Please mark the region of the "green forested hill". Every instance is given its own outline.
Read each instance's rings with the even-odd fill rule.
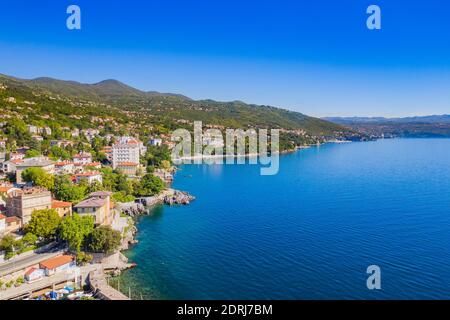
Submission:
[[[247,104],[239,101],[229,102],[219,102],[211,100],[196,101],[180,95],[141,91],[115,80],[107,80],[94,84],[84,84],[73,81],[65,81],[48,78],[39,78],[31,80],[24,80],[0,74],[0,105],[3,119],[18,119],[26,123],[41,126],[76,128],[95,128],[95,123],[100,122],[102,131],[115,133],[121,131],[142,135],[167,132],[181,126],[188,127],[195,121],[203,121],[203,125],[237,128],[277,128],[300,132],[305,137],[355,137],[355,132],[340,125],[299,113],[269,106],[262,106]]]

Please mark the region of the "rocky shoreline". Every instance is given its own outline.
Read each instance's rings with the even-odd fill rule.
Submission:
[[[124,203],[120,203],[116,204],[116,209],[122,213],[133,218],[149,214],[150,208],[156,205],[164,204],[171,205],[186,205],[195,199],[195,197],[186,192],[173,189],[170,188],[155,196],[138,198],[135,202]]]
[[[138,230],[135,224],[135,219],[141,216],[148,215],[152,207],[162,204],[171,205],[188,205],[191,201],[195,200],[195,197],[186,192],[169,188],[155,196],[138,198],[136,202],[122,203],[117,203],[116,206],[117,211],[131,218],[129,226],[126,232],[123,236],[122,243],[120,250],[121,251],[128,250],[130,245],[138,244],[138,242],[135,238]],[[134,266],[136,265],[128,263],[128,259],[119,251],[119,254],[123,263],[117,263],[115,274],[118,275],[122,271]]]

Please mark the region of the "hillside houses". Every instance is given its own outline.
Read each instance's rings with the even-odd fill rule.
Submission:
[[[52,205],[52,198],[51,193],[47,190],[43,188],[35,187],[30,188],[25,188],[19,191],[15,192],[6,199],[6,209],[8,216],[14,216],[20,218],[23,224],[28,223],[31,219],[32,211],[46,209],[51,209]]]
[[[29,168],[40,168],[49,173],[52,174],[54,173],[54,162],[50,160],[46,157],[35,157],[33,158],[23,159],[23,160],[15,165],[16,167],[16,182],[19,184],[23,184],[25,183],[22,178],[22,172]]]
[[[140,160],[140,156],[142,148],[142,143],[134,138],[128,137],[121,137],[116,144],[112,145],[112,166],[114,170],[122,163],[130,163],[139,164]]]
[[[74,174],[75,172],[75,163],[71,161],[62,161],[60,162],[56,162],[55,165],[55,173],[58,174]]]
[[[72,147],[74,146],[74,142],[69,140],[51,140],[50,142],[50,146],[57,146],[63,148]]]
[[[100,183],[100,185],[103,181],[102,174],[98,171],[86,171],[88,172],[84,172],[76,174],[73,177],[73,181],[78,184],[82,182],[82,181],[86,181],[88,184],[92,184],[96,182]]]
[[[51,207],[53,209],[57,212],[60,217],[67,217],[72,215],[72,203],[70,202],[60,201],[56,200],[52,200]]]
[[[27,128],[28,128],[28,132],[33,135],[40,135],[44,134],[50,136],[52,133],[52,129],[49,127],[45,127],[41,128],[33,125],[28,125]]]
[[[127,192],[120,198],[123,189],[116,188],[120,183],[122,186],[138,184],[145,171],[145,167],[141,163],[141,157],[146,151],[146,146],[135,137],[127,136],[110,136],[114,144],[94,146],[83,141],[84,137],[80,137],[81,141],[74,141],[69,138],[72,132],[70,128],[65,128],[63,138],[50,140],[49,137],[43,137],[47,143],[46,156],[26,157],[35,154],[37,150],[36,146],[31,143],[27,146],[19,147],[13,145],[13,152],[9,151],[10,145],[1,160],[0,170],[4,175],[0,179],[12,181],[0,188],[0,213],[4,218],[0,219],[0,229],[18,236],[24,226],[30,222],[33,212],[37,210],[54,209],[62,219],[75,215],[90,215],[94,217],[96,226],[103,225],[110,225],[113,220],[112,192],[107,191],[95,192],[86,197],[84,193],[88,190],[97,190],[94,184],[99,183],[101,188],[112,189],[119,199],[133,199],[135,195],[133,190]],[[57,189],[49,186],[50,190],[38,186],[35,181],[24,181],[23,174],[28,168],[40,168],[46,173],[52,175],[63,175],[67,178],[53,179],[59,183],[67,183],[66,193],[57,193]],[[31,125],[26,129],[39,135],[43,132],[41,128]],[[169,175],[156,170],[155,175],[162,177],[166,182],[170,179]],[[78,198],[70,198],[71,187],[76,188]],[[80,131],[81,135],[89,132],[93,135],[99,134],[94,130]],[[163,139],[154,141],[156,147],[160,147]],[[107,176],[107,184],[103,185],[104,175]],[[50,150],[57,145],[62,150]],[[106,144],[106,138],[102,136],[102,143]],[[36,170],[36,175],[42,174]],[[101,154],[106,154],[106,159]],[[105,170],[108,167],[112,169]]]
[[[91,153],[85,152],[81,152],[73,156],[73,162],[76,164],[80,164],[84,165],[88,164],[92,162],[92,157]]]
[[[111,199],[112,192],[99,191],[101,192],[95,192],[90,194],[89,198],[79,203],[74,207],[74,211],[81,216],[88,215],[94,217],[95,225],[108,225],[112,224]]]
[[[140,164],[139,163],[127,162],[119,162],[117,165],[116,170],[117,170],[126,175],[130,177],[135,177],[140,166]]]

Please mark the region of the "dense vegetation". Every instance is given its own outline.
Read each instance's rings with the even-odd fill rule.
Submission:
[[[80,254],[82,249],[91,252],[111,253],[117,250],[120,246],[122,237],[121,233],[108,226],[101,226],[94,229],[94,218],[91,216],[84,216],[74,215],[70,217],[61,218],[54,209],[47,209],[45,210],[36,210],[32,213],[32,217],[25,229],[25,236],[19,240],[15,240],[13,236],[5,236],[0,242],[0,249],[6,251],[6,257],[10,258],[17,252],[23,252],[23,249],[29,246],[35,246],[38,241],[45,242],[56,240],[61,241],[65,241],[73,252]],[[81,255],[82,260],[86,259],[86,256]]]
[[[53,175],[45,171],[41,168],[29,168],[22,172],[22,177],[24,181],[29,182],[36,186],[42,187],[51,191],[55,199],[68,202],[77,203],[84,199],[88,195],[93,192],[100,191],[110,191],[114,193],[113,197],[116,201],[123,202],[131,202],[137,197],[152,196],[157,194],[165,188],[165,184],[161,179],[150,174],[143,175],[141,179],[132,180],[127,178],[127,176],[109,167],[101,168],[103,176],[103,183],[96,182],[89,184],[83,180],[78,184],[74,184],[70,179],[68,175]]]
[[[336,124],[299,113],[269,106],[250,105],[239,101],[227,102],[218,102],[210,100],[195,101],[183,96],[140,91],[113,80],[104,81],[93,85],[43,78],[32,80],[23,80],[0,75],[0,106],[2,110],[0,121],[3,126],[1,130],[11,144],[19,146],[39,144],[39,151],[47,153],[56,158],[66,159],[72,150],[65,151],[50,146],[48,140],[53,139],[71,139],[70,130],[76,128],[81,129],[98,128],[102,136],[106,134],[130,134],[144,139],[151,135],[167,134],[179,127],[192,129],[192,121],[202,121],[204,125],[221,129],[228,128],[278,128],[297,132],[298,137],[293,140],[282,136],[282,144],[287,146],[291,143],[314,143],[321,138],[356,136],[353,131]],[[73,149],[87,149],[94,152],[96,159],[103,159],[99,149],[108,142],[98,138],[92,149],[83,135],[75,138],[76,144]],[[43,127],[48,126],[53,131],[40,144],[33,140],[27,129],[27,124]]]

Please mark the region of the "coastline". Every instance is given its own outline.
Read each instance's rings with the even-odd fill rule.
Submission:
[[[164,200],[168,197],[172,196],[177,192],[182,192],[180,191],[169,187],[158,195],[140,199],[146,199],[146,205],[143,206],[144,210],[138,210],[132,214],[128,214],[131,219],[132,217],[133,225],[131,234],[127,239],[123,238],[126,243],[120,251],[120,255],[124,257],[128,263],[128,258],[126,258],[124,252],[132,250],[134,246],[139,245],[138,239],[136,241],[136,236],[139,231],[138,227],[139,223],[138,219],[141,217],[146,216],[157,206],[167,204]],[[261,154],[248,154],[243,156],[239,155],[227,155],[219,156],[221,155],[200,156],[184,157],[181,159],[189,160],[193,160],[205,158],[206,159],[215,159],[223,157],[234,158],[244,157],[246,158],[259,156]],[[311,147],[320,146],[321,144],[313,144],[309,145],[298,146],[294,149],[286,150],[277,153],[282,155],[292,153],[306,149],[310,149]],[[129,262],[126,267],[120,268],[116,275],[120,277],[122,273],[135,267],[140,267]],[[353,141],[339,141],[327,141],[322,144],[331,143],[348,143]],[[135,205],[142,205],[142,203],[135,203]],[[180,170],[176,167],[177,170]]]

